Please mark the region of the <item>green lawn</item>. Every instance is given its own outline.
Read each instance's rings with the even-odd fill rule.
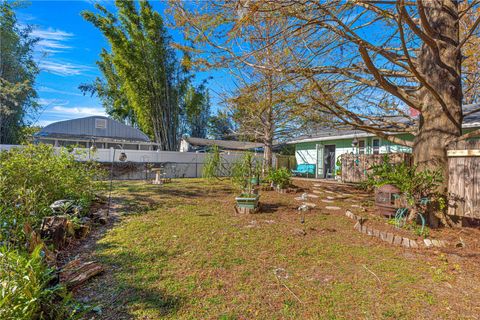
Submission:
[[[122,182],[115,185],[115,197],[122,200],[126,207],[122,220],[97,243],[93,256],[106,265],[108,271],[104,275],[93,280],[78,292],[76,296],[102,308],[102,315],[95,315],[96,319],[472,319],[479,315],[479,289],[468,285],[473,281],[479,282],[478,275],[469,275],[458,265],[451,263],[446,255],[392,247],[353,231],[353,222],[338,212],[328,213],[320,207],[307,214],[306,223],[302,225],[296,209],[298,205],[294,194],[261,193],[266,213],[238,216],[234,214],[233,201],[235,193],[226,182],[208,183],[202,180],[184,179],[164,186],[150,185],[138,182]],[[295,233],[297,228],[305,228],[306,235],[302,236]]]

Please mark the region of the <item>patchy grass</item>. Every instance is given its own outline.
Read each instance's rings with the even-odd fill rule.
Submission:
[[[478,313],[478,288],[463,285],[466,275],[458,268],[453,268],[444,256],[427,255],[386,245],[354,231],[352,222],[339,213],[329,213],[320,206],[306,215],[306,223],[301,225],[294,194],[260,193],[265,208],[261,214],[238,216],[234,214],[233,201],[235,193],[227,183],[220,181],[213,184],[202,180],[184,179],[162,186],[133,182],[122,182],[115,185],[115,197],[123,199],[128,208],[121,222],[107,233],[97,244],[93,255],[107,266],[107,274],[94,280],[76,294],[77,298],[101,307],[103,313],[95,315],[96,319],[384,319],[476,319]],[[305,229],[306,236],[295,235],[295,229]]]

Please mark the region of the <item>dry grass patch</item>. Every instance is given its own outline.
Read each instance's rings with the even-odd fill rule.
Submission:
[[[77,297],[88,299],[90,304],[98,304],[103,309],[99,319],[438,319],[474,319],[478,313],[478,288],[469,288],[469,295],[463,295],[461,300],[452,298],[448,292],[458,294],[455,288],[467,274],[451,269],[450,263],[434,256],[385,245],[354,231],[352,222],[341,214],[327,211],[320,206],[308,213],[305,224],[301,225],[294,194],[260,193],[266,213],[242,216],[234,215],[233,205],[235,193],[227,182],[209,183],[203,180],[184,179],[162,186],[133,182],[116,183],[115,197],[122,198],[128,205],[128,215],[97,244],[94,255],[108,267],[108,272],[77,293]],[[306,236],[295,235],[294,229],[305,229]],[[349,207],[351,203],[339,200],[334,204]]]

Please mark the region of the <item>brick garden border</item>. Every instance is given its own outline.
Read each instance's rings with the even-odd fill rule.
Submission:
[[[418,241],[411,239],[389,232],[381,231],[372,227],[368,227],[364,225],[365,219],[361,217],[356,215],[352,212],[346,209],[345,215],[349,218],[356,221],[356,224],[354,225],[354,229],[369,236],[372,236],[391,244],[408,248],[412,248],[416,249],[420,248],[439,247],[445,247],[449,244],[446,240],[427,239],[423,239],[423,241]]]

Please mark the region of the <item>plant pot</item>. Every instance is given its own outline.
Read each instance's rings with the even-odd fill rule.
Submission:
[[[257,177],[252,177],[250,181],[252,185],[259,185],[260,183],[260,179]]]
[[[259,204],[259,195],[257,194],[250,194],[248,195],[242,195],[238,197],[235,198],[237,208],[243,213],[252,213],[257,211]]]

